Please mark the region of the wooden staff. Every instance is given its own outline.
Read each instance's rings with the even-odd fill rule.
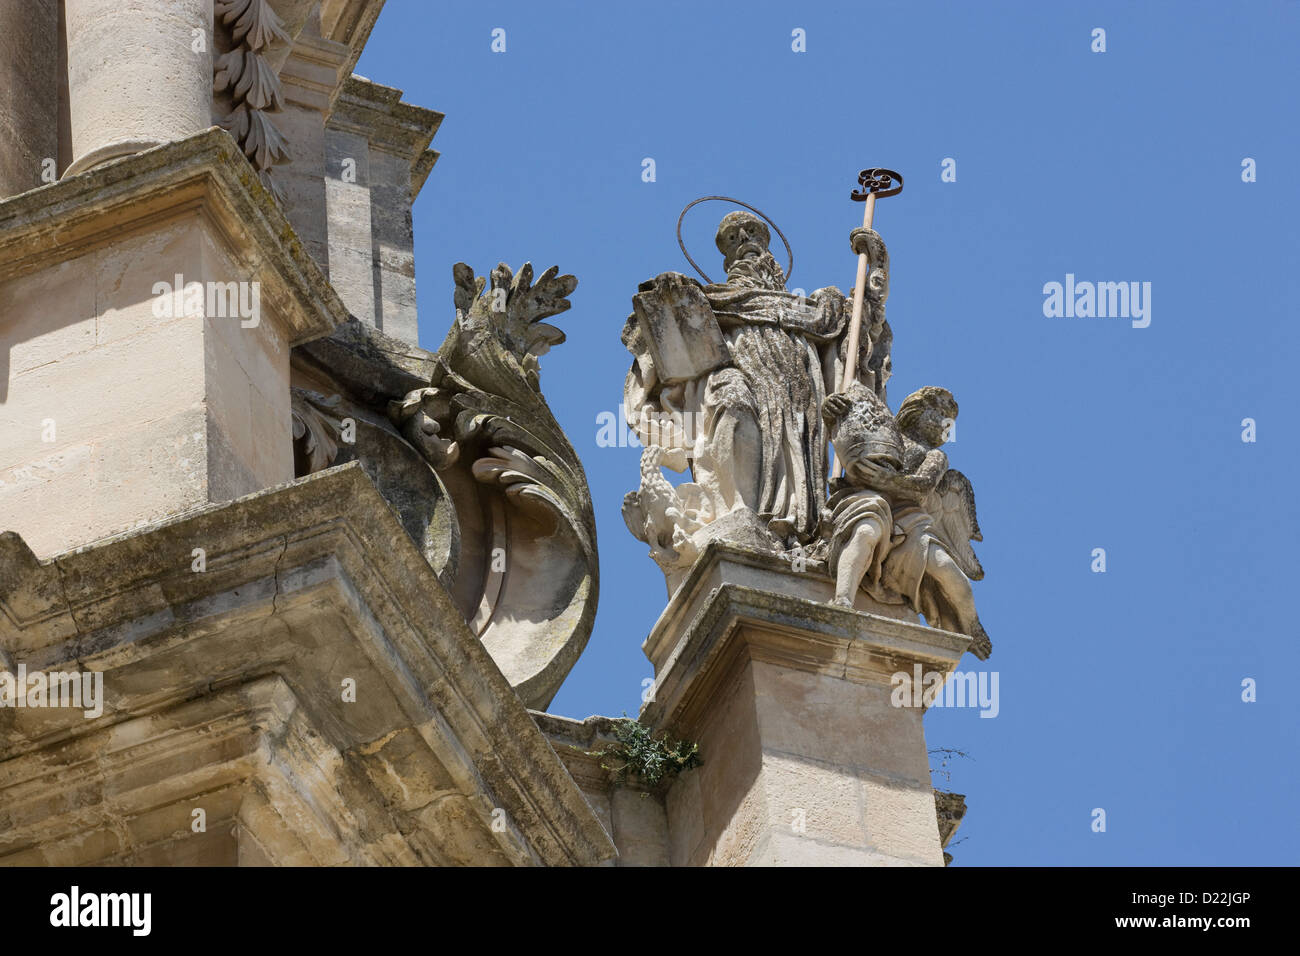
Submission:
[[[860,253],[858,259],[851,321],[845,367],[839,391],[846,392],[856,378],[858,367],[858,352],[860,344],[860,329],[865,299],[865,286],[870,267],[869,256],[865,253]],[[858,179],[861,189],[851,192],[851,200],[865,202],[862,228],[871,230],[877,196],[885,197],[898,194],[903,189],[903,180],[900,174],[891,170],[880,168],[861,170]],[[834,477],[839,469],[838,457],[833,453],[830,475]],[[895,180],[898,186],[892,185]]]

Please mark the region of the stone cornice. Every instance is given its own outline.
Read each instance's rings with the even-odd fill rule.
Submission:
[[[94,722],[57,712],[38,732],[0,734],[0,754],[8,758],[63,742],[104,724],[159,710],[207,691],[276,672],[287,681],[340,753],[413,729],[448,769],[486,828],[496,805],[506,810],[510,826],[503,832],[490,828],[502,852],[517,862],[592,864],[614,855],[613,845],[567,772],[394,514],[357,463],[352,463],[228,503],[209,506],[39,562],[15,534],[0,534],[0,648],[30,668],[104,670],[107,699],[103,717]],[[336,705],[339,665],[371,674],[366,705],[341,719]],[[294,620],[332,622],[321,646],[292,648],[286,641]],[[191,550],[200,543],[206,552],[206,571],[193,573]]]
[[[600,759],[590,755],[615,741],[612,730],[613,719],[603,717],[591,717],[584,721],[536,711],[530,711],[535,722],[578,785],[587,789],[603,792],[609,789],[613,773],[600,767]]]
[[[289,56],[278,75],[285,86],[286,97],[289,101],[316,109],[326,115],[330,113],[343,87],[351,51],[344,45],[320,37],[301,35],[294,43]]]
[[[592,716],[580,721],[575,719],[538,711],[530,711],[534,721],[545,736],[576,782],[585,789],[600,792],[609,792],[615,785],[641,793],[647,792],[663,794],[669,787],[673,778],[664,779],[656,788],[647,788],[638,775],[632,774],[621,780],[615,772],[602,766],[601,758],[592,754],[618,744],[615,730],[619,719],[602,716]]]
[[[351,74],[387,0],[323,0],[320,14],[322,35],[330,40],[347,46],[350,52],[344,65],[343,76]]]
[[[955,666],[971,642],[969,637],[847,608],[735,584],[724,584],[714,589],[657,671],[652,699],[642,708],[641,721],[651,726],[671,728],[685,734],[712,697],[714,689],[748,659],[776,663],[787,669],[823,674],[860,683],[890,683],[893,673],[912,673],[913,664],[947,675]]]
[[[785,595],[808,598],[816,602],[829,602],[834,595],[834,582],[822,564],[809,562],[805,570],[795,571],[788,562],[772,554],[717,540],[710,542],[672,594],[668,603],[642,645],[644,654],[658,669],[693,618],[697,616],[716,588],[725,583],[740,584]],[[882,605],[859,592],[857,609],[879,616],[914,623],[919,619],[905,605]]]
[[[349,316],[346,308],[228,132],[215,127],[191,137],[154,148],[0,202],[0,280],[80,256],[121,239],[123,235],[194,213],[204,216],[221,233],[231,257],[251,278],[261,282],[263,300],[280,319],[293,346],[328,334]]]
[[[410,164],[412,169],[412,199],[417,195],[439,156],[438,152],[428,148],[444,117],[441,112],[401,102],[402,91],[354,75],[347,78],[329,120],[329,127],[364,136],[373,148],[399,156]]]

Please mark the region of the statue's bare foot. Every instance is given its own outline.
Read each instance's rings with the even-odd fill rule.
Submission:
[[[837,595],[831,602],[833,605],[838,606],[852,608],[853,604],[852,599],[847,597]]]

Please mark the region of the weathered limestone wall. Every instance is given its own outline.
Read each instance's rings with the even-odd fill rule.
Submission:
[[[890,706],[887,685],[858,685],[835,676],[807,673],[752,659],[739,668],[726,693],[716,699],[691,736],[710,757],[701,768],[678,779],[666,797],[671,826],[670,855],[672,865],[943,865],[920,711]],[[742,634],[743,641],[760,635]]]
[[[293,478],[288,395],[288,346],[274,318],[265,314],[257,328],[242,328],[238,317],[156,315],[153,287],[157,282],[236,281],[240,275],[196,214],[0,285],[0,346],[9,356],[8,392],[0,413],[0,526],[21,532],[39,554],[48,554],[207,502],[231,499]]]
[[[393,337],[412,343],[418,343],[412,204],[438,155],[427,148],[443,117],[440,113],[401,102],[401,92],[352,75],[344,84],[326,129],[327,198],[331,279],[353,315]]]
[[[584,721],[534,711],[533,717],[578,786],[618,851],[618,858],[607,861],[609,866],[669,866],[669,828],[664,799],[664,786],[648,791],[634,775],[623,781],[602,766],[602,759],[590,755],[616,743],[611,731],[614,721],[605,717],[591,717]]]
[[[207,503],[227,500],[293,479],[288,353],[293,342],[323,334],[344,317],[343,307],[304,254],[278,244],[284,222],[262,191],[247,192],[247,167],[226,134],[213,130],[193,139],[141,154],[120,165],[0,204],[0,528],[21,533],[38,555],[48,555]]]
[[[209,454],[207,501],[225,501],[293,479],[291,423],[287,413],[289,388],[289,345],[282,321],[268,308],[256,327],[246,327],[249,320],[205,313],[202,325],[205,405],[208,416],[208,440],[213,451],[220,444],[223,454]],[[202,275],[213,281],[233,281],[234,277],[248,274],[210,230],[200,230]]]
[[[286,139],[291,161],[276,168],[272,175],[284,194],[286,214],[310,254],[327,274],[331,272],[326,192],[326,154],[325,127],[349,52],[348,46],[319,37],[317,17],[311,17],[294,44],[280,72],[285,98],[284,110],[274,115],[274,122]]]
[[[42,163],[47,159],[55,159],[57,172],[58,145],[59,43],[59,0],[28,0],[0,4],[0,176],[0,199],[41,186]]]

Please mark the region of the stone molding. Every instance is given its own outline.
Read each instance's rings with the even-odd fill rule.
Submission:
[[[419,865],[419,858],[408,845],[382,839],[372,824],[360,819],[329,778],[343,774],[344,757],[318,734],[290,686],[281,677],[269,676],[238,686],[227,686],[158,714],[138,716],[0,763],[0,819],[10,817],[0,842],[0,863],[7,865],[170,865],[213,862],[212,850],[191,845],[191,808],[202,808],[208,838],[198,838],[200,844],[222,839],[221,831],[243,830],[226,838],[236,845],[227,862],[246,862],[248,855],[241,836],[254,842],[257,862],[294,866],[353,865]],[[50,804],[57,793],[73,811],[43,815],[30,813],[31,804]],[[288,767],[304,756],[316,773],[292,773]],[[157,767],[184,765],[183,774],[157,774]]]
[[[411,199],[415,199],[440,155],[438,151],[429,149],[429,145],[440,127],[445,115],[438,111],[402,102],[402,91],[353,75],[344,80],[340,95],[329,118],[329,127],[365,137],[372,148],[393,154],[405,160],[412,168]]]
[[[684,735],[708,706],[714,689],[745,659],[763,660],[793,670],[822,674],[860,683],[889,684],[892,674],[911,671],[914,664],[946,674],[953,670],[970,643],[969,637],[818,601],[725,582],[709,592],[706,600],[657,668],[652,698],[642,709],[640,719],[651,726],[671,728]]]
[[[283,213],[259,181],[237,145],[225,131],[214,127],[192,137],[160,146],[0,202],[0,281],[80,256],[92,249],[113,243],[132,231],[157,227],[162,222],[199,212],[218,230],[230,252],[252,278],[261,281],[263,301],[279,316],[292,346],[323,336],[348,319],[347,310],[317,264],[304,249]]]
[[[658,671],[663,666],[687,626],[698,615],[717,587],[724,583],[739,584],[774,593],[828,602],[834,593],[835,581],[826,571],[824,562],[809,561],[801,572],[793,570],[790,562],[770,553],[717,540],[709,543],[675,590],[642,646],[642,650]],[[879,604],[864,593],[858,593],[855,606],[859,611],[916,624],[919,619],[907,606]]]
[[[584,798],[482,645],[468,629],[435,574],[358,464],[352,463],[225,504],[207,507],[40,562],[12,532],[0,536],[0,644],[9,662],[20,660],[31,669],[94,669],[106,671],[104,716],[92,721],[64,711],[0,711],[0,774],[8,762],[120,723],[271,674],[280,675],[312,714],[312,724],[334,749],[363,758],[398,734],[446,769],[456,787],[433,794],[455,795],[503,862],[589,865],[614,855],[613,846]],[[340,713],[336,700],[338,666],[364,670],[372,684],[366,709]],[[402,793],[425,784],[420,775],[403,779],[403,770],[416,759],[403,755],[402,763],[379,762]],[[399,832],[419,834],[423,805],[396,812]],[[319,633],[333,635],[327,648],[302,646],[291,635]],[[207,571],[191,571],[191,550],[197,541],[206,548]],[[502,830],[492,826],[495,808],[504,809],[510,825]],[[431,851],[420,862],[437,862]]]
[[[332,109],[345,81],[344,65],[349,61],[350,51],[346,46],[321,37],[301,35],[295,41],[289,56],[280,72],[280,78],[285,86],[285,95],[287,100],[316,110],[327,116]]]

